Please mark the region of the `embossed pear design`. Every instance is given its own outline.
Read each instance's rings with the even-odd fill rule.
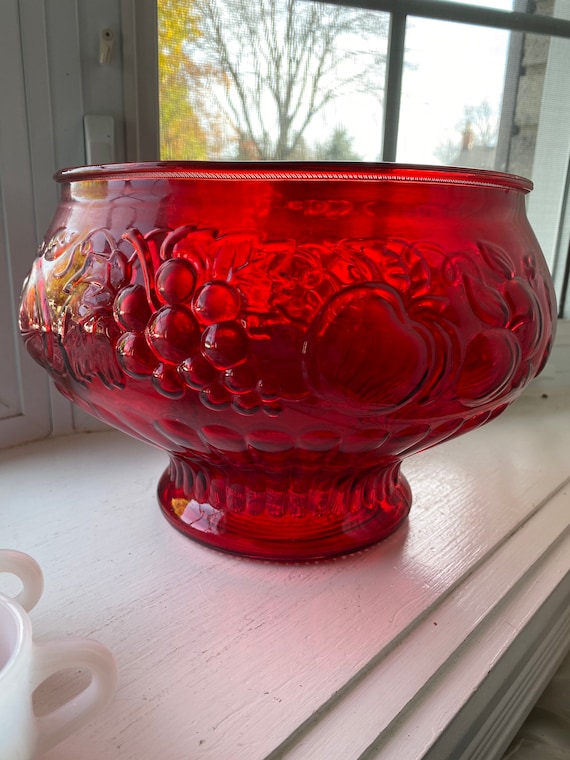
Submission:
[[[369,283],[347,288],[331,299],[310,329],[305,349],[307,370],[310,385],[320,396],[339,403],[356,414],[385,413],[395,411],[420,393],[429,376],[429,371],[433,364],[433,352],[429,334],[426,328],[408,318],[398,293],[390,287],[380,284]],[[369,336],[371,324],[379,326],[373,337]]]

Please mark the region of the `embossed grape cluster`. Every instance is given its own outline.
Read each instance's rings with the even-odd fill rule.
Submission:
[[[114,303],[114,318],[124,331],[115,345],[119,361],[125,373],[134,378],[150,377],[156,389],[163,395],[176,398],[183,395],[185,386],[199,392],[202,405],[217,410],[231,406],[242,414],[254,413],[261,408],[270,415],[280,412],[276,391],[267,380],[259,379],[251,363],[250,339],[240,318],[241,300],[239,291],[225,280],[211,280],[197,288],[197,273],[192,263],[182,258],[172,258],[162,263],[156,273],[155,287],[159,308],[154,309],[142,284],[133,284],[119,291]]]

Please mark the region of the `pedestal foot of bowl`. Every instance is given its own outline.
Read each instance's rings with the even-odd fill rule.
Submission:
[[[166,518],[185,535],[213,548],[251,558],[284,561],[316,560],[357,551],[376,543],[394,532],[407,517],[411,504],[411,490],[397,462],[371,472],[346,475],[323,473],[311,477],[298,473],[266,473],[262,476],[235,468],[207,468],[172,456],[170,465],[163,474],[158,487],[159,502]]]

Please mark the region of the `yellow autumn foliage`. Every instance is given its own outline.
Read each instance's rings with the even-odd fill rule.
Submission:
[[[184,46],[186,41],[199,34],[198,20],[194,13],[192,3],[179,0],[157,0],[158,20],[158,48],[160,119],[160,156],[162,160],[206,160],[208,155],[206,134],[190,98],[190,90],[192,82],[193,65],[185,53]]]

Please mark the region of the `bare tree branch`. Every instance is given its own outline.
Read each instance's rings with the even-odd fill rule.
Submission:
[[[195,0],[195,10],[199,19],[200,33],[188,42],[187,53],[191,59],[207,63],[226,73],[227,86],[212,87],[212,95],[228,118],[240,141],[249,145],[249,152],[262,159],[287,159],[297,150],[310,123],[329,104],[346,92],[378,93],[382,86],[387,32],[384,14],[300,0],[201,0]]]

